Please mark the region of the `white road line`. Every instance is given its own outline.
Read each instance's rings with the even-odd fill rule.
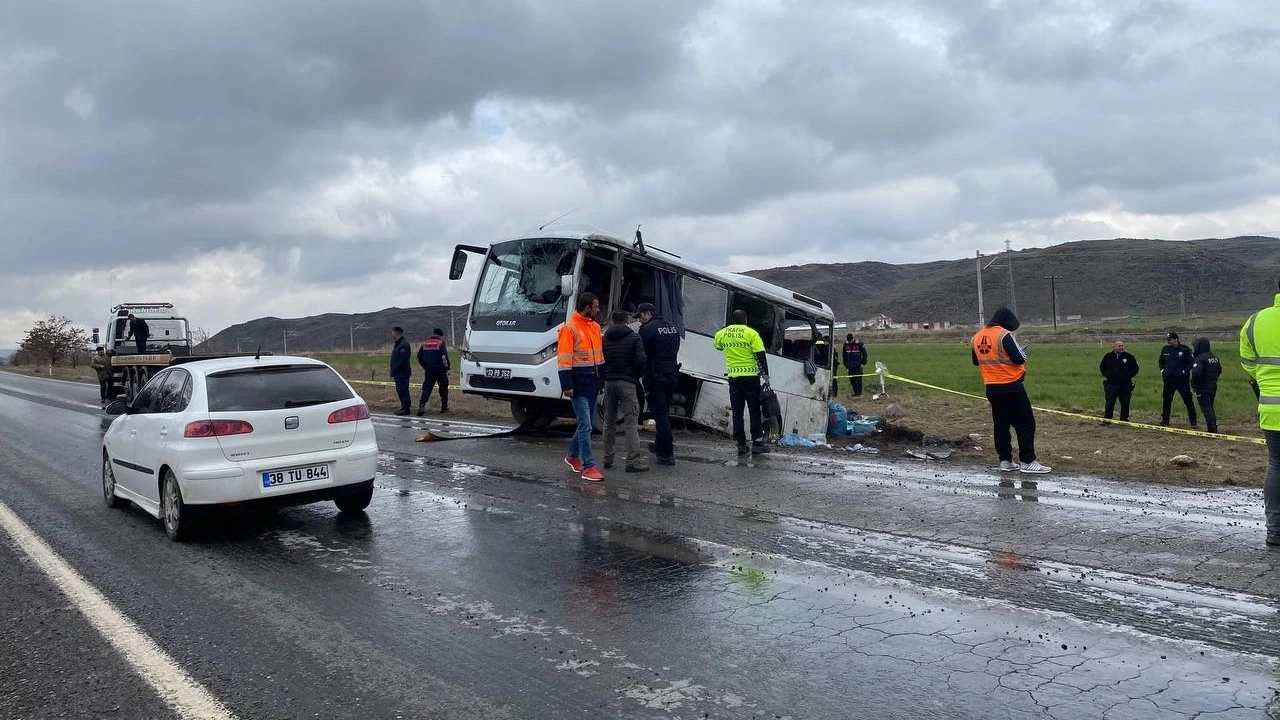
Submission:
[[[100,592],[86,581],[4,504],[0,501],[0,524],[13,539],[15,547],[33,560],[103,636],[178,715],[185,720],[235,720],[235,716],[228,710],[200,684],[184,672],[172,658]]]

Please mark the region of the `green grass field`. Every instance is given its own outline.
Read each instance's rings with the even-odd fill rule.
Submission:
[[[384,353],[306,353],[304,354],[327,363],[349,380],[388,381],[389,350]],[[422,382],[422,371],[415,358],[413,364],[415,384]],[[457,351],[449,350],[451,367],[458,368],[459,358]],[[456,371],[454,377],[456,381]]]
[[[1103,355],[1110,350],[1109,342],[1036,344],[1032,341],[1027,348],[1028,361],[1026,383],[1029,395],[1034,405],[1101,415],[1104,404],[1102,380],[1097,367]],[[870,360],[884,363],[892,374],[952,389],[981,395],[983,390],[978,371],[972,364],[968,344],[959,342],[947,344],[891,343],[869,346]],[[1223,368],[1215,404],[1220,423],[1242,430],[1256,425],[1256,402],[1248,383],[1248,377],[1240,367],[1236,342],[1214,342],[1213,350],[1221,360]],[[1127,350],[1137,358],[1140,368],[1132,401],[1133,419],[1143,421],[1159,420],[1162,384],[1157,363],[1162,342],[1127,343]],[[1171,417],[1175,425],[1186,426],[1186,414],[1179,398],[1175,396]],[[848,381],[841,381],[843,393]],[[878,380],[868,378],[873,387]]]

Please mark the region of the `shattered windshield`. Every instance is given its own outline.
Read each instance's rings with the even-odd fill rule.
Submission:
[[[560,288],[561,275],[572,274],[578,244],[572,240],[550,239],[522,239],[494,245],[488,255],[478,287],[473,312],[474,317],[533,317],[544,316],[564,306]]]

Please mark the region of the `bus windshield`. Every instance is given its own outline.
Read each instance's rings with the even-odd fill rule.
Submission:
[[[509,329],[539,330],[537,321],[566,306],[560,289],[561,277],[572,273],[579,243],[572,240],[539,238],[514,240],[493,245],[487,257],[478,285],[471,316],[481,327],[492,324]]]

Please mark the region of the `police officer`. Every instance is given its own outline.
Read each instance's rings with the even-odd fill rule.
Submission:
[[[400,416],[406,416],[410,414],[410,407],[411,399],[409,391],[409,385],[411,374],[411,349],[409,343],[403,336],[403,327],[395,326],[392,330],[393,347],[390,358],[389,374],[394,382],[396,391],[401,407],[394,414]]]
[[[1023,384],[1026,358],[1013,333],[1021,324],[1012,310],[1001,307],[993,315],[987,325],[971,339],[972,362],[979,368],[992,414],[995,446],[1000,462],[1000,470],[1039,474],[1051,472],[1051,468],[1038,462],[1035,452],[1034,441],[1036,427],[1033,410]],[[1013,462],[1010,427],[1017,433],[1020,463]]]
[[[868,361],[868,354],[865,344],[855,339],[853,333],[848,333],[842,349],[842,361],[850,377],[851,392],[853,397],[861,397],[863,389],[863,377],[864,367]]]
[[[656,438],[650,449],[654,454],[658,465],[675,466],[673,434],[670,419],[670,402],[677,383],[679,371],[678,355],[681,341],[679,331],[675,325],[658,315],[656,307],[650,303],[641,303],[637,309],[637,315],[642,324],[639,331],[647,360],[643,381],[649,408],[655,423]]]
[[[1124,340],[1117,339],[1113,342],[1112,351],[1107,353],[1100,362],[1099,369],[1103,377],[1105,403],[1104,418],[1112,419],[1116,400],[1120,400],[1121,414],[1121,421],[1129,421],[1130,401],[1134,386],[1133,379],[1139,372],[1139,365],[1134,356],[1126,352]]]
[[[1218,380],[1221,374],[1221,366],[1219,358],[1211,351],[1211,343],[1207,337],[1200,337],[1193,343],[1194,357],[1190,373],[1190,384],[1202,412],[1208,432],[1217,434],[1218,430],[1214,405]]]
[[[732,418],[733,435],[739,456],[746,456],[753,452],[761,453],[766,452],[762,428],[760,392],[763,386],[768,386],[768,369],[765,349],[762,338],[757,331],[747,325],[747,313],[743,310],[735,310],[732,315],[732,323],[716,333],[713,342],[714,347],[725,354]],[[742,414],[745,407],[749,417],[752,444],[748,447]]]
[[[1264,488],[1264,502],[1266,525],[1266,543],[1270,546],[1280,546],[1280,294],[1276,294],[1273,306],[1261,310],[1250,317],[1241,330],[1239,338],[1239,351],[1242,366],[1249,375],[1258,398],[1259,424],[1265,436],[1269,459]]]
[[[1162,409],[1160,426],[1169,426],[1172,400],[1175,393],[1180,395],[1187,410],[1191,428],[1198,429],[1197,416],[1189,384],[1190,370],[1195,356],[1188,347],[1180,344],[1178,332],[1171,331],[1166,334],[1166,345],[1162,348],[1159,358],[1159,362],[1163,383]]]
[[[417,359],[424,371],[424,379],[419,402],[417,416],[425,416],[426,408],[434,387],[438,386],[441,405],[441,414],[447,413],[448,407],[449,358],[442,328],[435,328],[429,338],[422,343],[417,354]]]

